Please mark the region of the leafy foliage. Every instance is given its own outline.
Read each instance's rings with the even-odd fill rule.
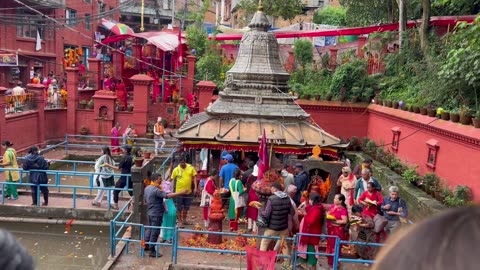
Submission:
[[[480,15],[475,20],[473,24],[469,25],[467,23],[463,22],[457,25],[455,33],[452,36],[451,43],[448,48],[448,52],[446,60],[442,66],[439,74],[448,84],[450,86],[459,91],[459,95],[466,101],[474,101],[476,110],[479,111],[477,88],[480,88]],[[474,104],[464,104],[468,106],[468,105],[472,106]]]
[[[340,0],[341,5],[346,8],[347,24],[354,26],[365,26],[374,24],[385,23],[391,23],[397,20],[398,6],[395,0]]]
[[[311,41],[307,39],[297,39],[294,43],[294,55],[296,60],[298,64],[304,67],[309,63],[311,63],[313,59],[313,46]]]
[[[346,9],[339,7],[327,6],[327,7],[319,10],[314,14],[313,19],[313,23],[320,24],[334,25],[339,26],[343,26],[347,25],[347,20]]]
[[[207,46],[208,46],[208,36],[207,32],[203,29],[196,26],[197,25],[192,25],[188,27],[187,26],[186,35],[186,42],[189,49],[192,50],[194,49],[196,51],[196,55],[197,57],[201,57],[205,54]]]
[[[333,76],[332,81],[330,88],[332,95],[337,97],[341,95],[348,97],[352,95],[352,88],[356,87],[357,94],[362,92],[362,90],[368,88],[372,88],[373,82],[368,75],[367,70],[367,64],[366,60],[354,58],[351,62],[346,63],[338,67],[335,72]]]
[[[291,20],[297,15],[301,13],[303,8],[303,1],[299,0],[262,0],[262,4],[264,13],[271,16],[276,17],[281,17],[286,20]],[[248,14],[253,14],[256,10],[258,5],[258,1],[254,0],[240,0],[239,7]]]
[[[478,14],[480,11],[480,0],[432,0],[432,15],[441,15],[445,16],[473,14]]]

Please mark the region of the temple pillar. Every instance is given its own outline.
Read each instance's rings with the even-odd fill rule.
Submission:
[[[196,86],[198,97],[199,107],[199,111],[202,112],[207,108],[210,103],[211,99],[213,95],[213,91],[215,90],[217,86],[214,82],[210,81],[200,81]]]
[[[78,104],[78,68],[66,68],[67,76],[67,82],[66,86],[67,92],[67,134],[76,134],[76,111]]]
[[[93,134],[101,136],[111,136],[111,130],[114,124],[114,113],[116,96],[113,91],[105,90],[97,90],[92,98],[94,101],[94,110],[95,118],[96,125],[93,125]]]
[[[37,128],[38,133],[37,134],[39,143],[43,146],[43,145],[45,141],[45,102],[44,92],[45,88],[44,85],[40,84],[28,84],[27,87],[28,92],[30,92],[34,93],[34,100],[35,98],[37,104],[38,118],[38,130]]]
[[[135,126],[135,129],[138,135],[144,135],[147,130],[148,114],[148,110],[150,102],[150,88],[154,79],[147,75],[143,74],[137,74],[130,78],[131,83],[132,83],[134,88],[133,92],[133,115],[132,122]]]
[[[330,68],[333,70],[335,70],[337,65],[337,58],[338,48],[333,47],[333,48],[330,49]]]
[[[94,58],[88,58],[89,68],[89,69],[87,73],[87,79],[89,82],[89,86],[90,86],[94,89],[103,89],[103,85],[102,80],[103,80],[102,76],[103,72],[102,67],[102,62],[100,59]]]
[[[186,79],[182,80],[182,84],[181,95],[186,99],[188,95],[188,93],[192,93],[193,95],[194,78],[195,74],[195,63],[197,58],[195,56],[191,55],[187,55],[185,58],[187,59],[188,68],[187,77]]]
[[[6,124],[6,117],[5,110],[6,104],[5,97],[5,93],[7,89],[8,88],[2,87],[0,87],[0,142],[2,142],[7,139]],[[4,155],[3,154],[3,151],[0,147],[0,154]]]
[[[360,36],[358,37],[357,50],[357,57],[361,59],[365,58],[364,57],[364,52],[363,48],[368,40],[366,36]]]

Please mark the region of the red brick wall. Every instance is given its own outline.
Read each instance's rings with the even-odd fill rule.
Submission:
[[[45,136],[46,140],[59,139],[64,138],[66,133],[67,121],[67,111],[63,109],[57,110],[45,110]]]
[[[14,144],[13,148],[14,147],[17,151],[28,147],[38,143],[38,113],[30,111],[27,112],[9,115],[6,118],[6,136],[3,140],[8,140]]]

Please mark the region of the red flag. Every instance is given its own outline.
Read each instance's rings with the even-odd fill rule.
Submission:
[[[261,179],[263,178],[263,174],[269,170],[269,159],[267,145],[267,141],[265,132],[264,128],[263,132],[259,148],[258,157],[259,155],[259,163],[258,167],[259,167],[257,179]]]
[[[178,53],[178,70],[180,70],[182,69],[183,61],[183,48],[182,44],[181,29],[179,29],[178,36],[178,45],[177,49]]]

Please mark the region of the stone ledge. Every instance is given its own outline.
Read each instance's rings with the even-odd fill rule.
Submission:
[[[418,188],[404,181],[401,176],[397,174],[384,165],[374,160],[374,177],[381,183],[383,190],[382,195],[387,195],[389,186],[394,185],[398,186],[400,190],[400,197],[406,201],[409,212],[409,219],[416,221],[420,221],[426,217],[434,215],[441,211],[442,211],[448,208]],[[347,152],[347,156],[354,156],[356,161],[361,161],[370,156],[357,152]],[[352,160],[352,167],[357,166]]]

